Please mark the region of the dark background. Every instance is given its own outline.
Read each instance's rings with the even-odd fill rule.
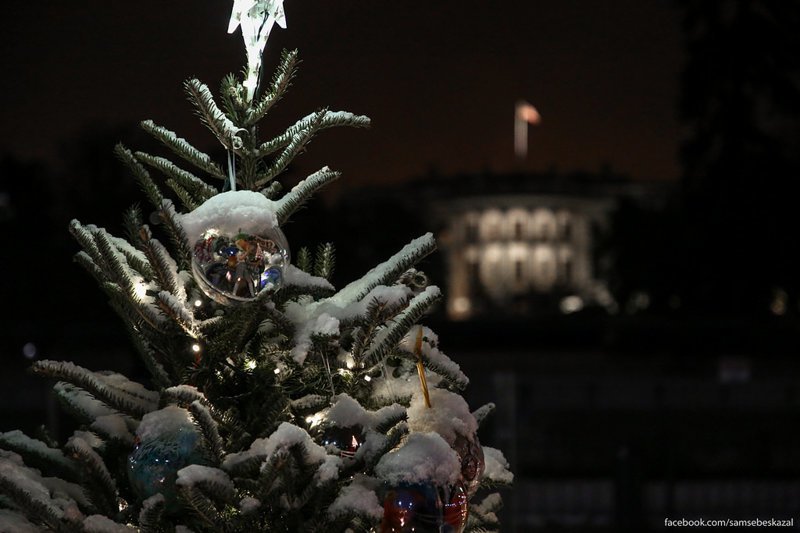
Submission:
[[[303,63],[292,90],[266,121],[267,131],[276,132],[323,105],[371,116],[372,129],[324,131],[289,170],[290,183],[327,164],[345,174],[286,229],[293,246],[333,240],[339,248],[336,285],[353,280],[427,227],[411,212],[368,209],[349,211],[366,189],[385,188],[387,195],[415,195],[414,179],[469,173],[613,171],[637,183],[667,184],[664,200],[657,211],[621,201],[604,249],[613,259],[605,276],[620,302],[638,290],[648,290],[653,302],[649,312],[635,316],[519,317],[457,326],[434,316],[445,347],[473,378],[470,403],[501,394],[509,372],[519,375],[513,417],[505,410],[487,431],[486,441],[514,435],[519,489],[510,504],[519,530],[524,530],[526,512],[543,501],[525,480],[614,480],[614,528],[638,528],[646,505],[644,482],[733,480],[748,488],[800,478],[798,416],[798,271],[796,226],[799,156],[798,3],[758,1],[509,1],[495,3],[447,0],[427,4],[357,1],[289,2],[285,5],[289,29],[275,28],[266,51],[267,72],[283,48],[298,48]],[[244,57],[240,34],[226,35],[231,3],[215,1],[90,2],[48,5],[13,0],[4,4],[0,128],[0,222],[5,239],[0,256],[6,320],[2,326],[3,397],[0,430],[32,429],[44,422],[57,431],[66,429],[47,396],[48,384],[25,373],[31,358],[70,359],[94,369],[109,368],[140,375],[126,338],[90,277],[69,259],[79,249],[65,230],[71,217],[119,232],[122,210],[144,199],[110,151],[116,142],[158,152],[136,123],[149,117],[224,160],[212,137],[195,119],[180,84],[193,75],[215,88],[224,74],[239,70]],[[587,385],[586,397],[603,403],[603,387],[638,372],[655,379],[694,380],[733,399],[721,411],[689,407],[669,408],[669,393],[654,387],[658,409],[650,411],[644,394],[608,415],[582,408],[537,412],[524,409],[548,393],[525,387],[538,375],[559,376],[567,388],[550,391],[555,398],[591,375],[605,375],[600,390]],[[512,119],[516,100],[527,99],[542,113],[542,124],[531,128],[528,160],[514,161]],[[739,403],[738,389],[718,383],[720,361],[745,361],[752,399]],[[739,507],[753,518],[788,508],[746,501]],[[560,462],[545,461],[537,450],[546,446],[564,449]],[[426,264],[439,284],[436,259]],[[688,496],[702,512],[704,496]],[[784,490],[770,500],[793,500]]]

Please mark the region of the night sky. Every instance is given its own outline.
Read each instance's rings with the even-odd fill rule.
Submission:
[[[484,170],[506,171],[515,167],[512,146],[513,105],[517,99],[527,99],[540,110],[544,122],[531,130],[528,170],[597,171],[605,165],[637,179],[675,179],[679,173],[676,158],[679,136],[677,116],[678,77],[683,61],[679,14],[670,1],[586,0],[484,2],[451,0],[421,3],[342,0],[319,2],[286,0],[288,30],[275,28],[267,48],[267,66],[274,66],[282,48],[298,48],[303,62],[293,89],[265,123],[265,131],[277,133],[303,115],[324,106],[370,115],[373,129],[324,131],[297,163],[309,173],[326,164],[345,172],[347,185],[401,180],[437,171],[444,174]],[[2,35],[3,95],[1,154],[44,159],[58,169],[69,141],[92,129],[134,124],[147,117],[177,132],[202,149],[214,149],[214,138],[200,127],[183,95],[181,81],[195,75],[215,90],[224,74],[239,70],[245,61],[240,34],[226,34],[231,2],[221,0],[48,3],[12,0],[5,3],[6,27]]]

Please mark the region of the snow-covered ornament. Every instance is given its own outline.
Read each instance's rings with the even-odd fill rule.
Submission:
[[[468,498],[461,482],[460,462],[455,452],[440,434],[435,432],[415,433],[410,434],[402,446],[382,457],[375,468],[375,474],[385,482],[384,511],[380,533],[431,532],[461,533],[468,517]]]
[[[463,397],[444,389],[434,388],[429,391],[429,396],[414,394],[408,412],[408,421],[410,430],[421,432],[437,432],[457,454],[460,465],[461,480],[470,496],[474,495],[478,488],[485,466],[484,454],[477,435],[478,424]],[[426,404],[429,400],[434,407],[428,408]]]
[[[177,492],[175,486],[178,471],[191,464],[207,465],[208,461],[203,449],[200,436],[192,421],[188,411],[173,404],[162,409],[146,414],[136,432],[135,447],[128,457],[128,477],[132,488],[141,501],[159,493],[163,494],[168,509],[173,508],[177,502]]]
[[[244,85],[247,91],[248,101],[252,101],[258,84],[261,73],[262,58],[271,30],[276,22],[282,28],[286,28],[286,19],[283,6],[283,0],[234,0],[233,8],[227,33],[233,33],[240,25],[247,55],[248,69]]]
[[[192,273],[198,285],[207,296],[222,304],[228,305],[252,300],[263,292],[272,293],[283,285],[284,272],[289,263],[290,253],[287,239],[278,226],[273,202],[258,192],[246,191],[229,191],[212,197],[192,212],[180,216],[180,220],[189,240],[193,244]]]

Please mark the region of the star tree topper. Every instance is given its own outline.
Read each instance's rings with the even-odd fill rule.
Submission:
[[[263,53],[272,28],[276,22],[282,28],[286,29],[286,19],[283,6],[283,0],[234,0],[234,3],[229,25],[228,32],[233,33],[240,25],[246,49],[248,66],[247,74],[244,84],[247,91],[248,100],[252,102],[259,80]]]

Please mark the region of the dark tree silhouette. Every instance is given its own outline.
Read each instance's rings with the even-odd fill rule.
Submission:
[[[683,301],[692,309],[743,314],[767,312],[775,291],[787,291],[793,310],[797,300],[799,264],[794,230],[800,181],[798,142],[800,131],[800,44],[800,5],[796,2],[736,0],[701,2],[682,1],[688,58],[682,81],[681,114],[687,128],[681,152],[684,174],[683,189],[687,218],[685,275],[689,285]]]

